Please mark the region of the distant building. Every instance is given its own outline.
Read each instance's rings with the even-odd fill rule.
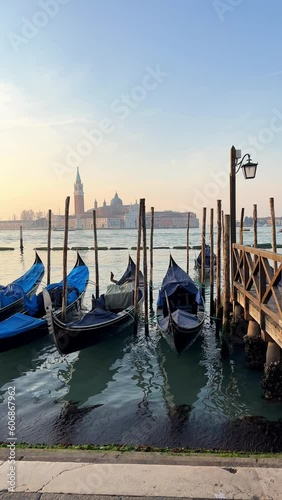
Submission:
[[[136,199],[135,203],[124,204],[117,191],[108,205],[105,199],[99,208],[97,199],[94,200],[93,207],[85,211],[84,206],[84,192],[78,167],[74,187],[74,214],[69,217],[69,229],[93,229],[93,211],[95,208],[96,214],[96,220],[97,228],[114,229],[133,229],[138,227],[139,209],[139,205]],[[167,210],[165,211],[155,211],[154,220],[154,228],[187,228],[187,219],[188,213]],[[39,220],[31,220],[21,221],[17,220],[9,221],[0,221],[0,229],[18,229],[21,224],[25,229],[34,228],[47,227],[47,221],[45,217]],[[56,215],[52,214],[52,228],[64,228],[64,215]],[[199,228],[199,221],[194,213],[190,212],[190,228]],[[146,222],[148,229],[150,226],[150,214],[146,214]]]
[[[154,228],[186,228],[188,220],[188,212],[179,212],[168,210],[164,211],[155,211],[154,216]],[[190,212],[189,224],[191,228],[199,228],[199,221],[197,218],[195,213]],[[146,219],[146,223],[147,227],[150,227],[150,217],[147,213]]]
[[[79,168],[77,168],[77,173],[76,180],[74,186],[74,211],[76,216],[80,216],[80,215],[84,214],[84,198],[83,185],[81,182],[81,180],[79,172]]]
[[[138,224],[139,209],[139,205],[136,200],[134,204],[125,205],[116,192],[109,205],[104,199],[102,206],[99,207],[96,197],[93,207],[85,212],[80,212],[84,206],[84,199],[83,186],[78,170],[77,173],[74,196],[75,216],[77,219],[77,229],[88,228],[92,228],[93,224],[93,208],[96,212],[96,220],[97,228],[109,228],[114,229],[129,228],[137,228]],[[188,213],[177,212],[168,210],[169,211],[155,212],[154,224],[155,228],[183,228],[187,227],[187,219]],[[197,214],[190,212],[190,227],[199,227],[199,221],[195,215]],[[150,216],[148,213],[147,218],[147,225],[150,226]]]
[[[273,223],[272,222],[270,217],[258,217],[257,220],[257,225],[260,226],[269,226]],[[249,216],[251,217],[246,216],[244,219],[244,226],[247,227],[252,227],[253,225],[253,217]],[[281,217],[277,217],[276,216],[275,221],[276,226],[281,226],[282,224],[282,219]],[[236,224],[239,228],[240,225],[240,222],[238,221],[237,220]]]

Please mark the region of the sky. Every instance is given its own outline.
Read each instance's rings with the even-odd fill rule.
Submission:
[[[237,218],[243,206],[247,215],[252,215],[254,202],[258,205],[258,216],[269,216],[269,198],[274,196],[276,215],[282,215],[281,174],[282,117],[281,0],[115,0],[0,0],[0,159],[1,165],[0,202],[0,219],[19,217],[22,210],[63,212],[66,195],[71,197],[71,213],[74,209],[73,194],[77,166],[84,186],[85,209],[92,208],[96,197],[99,207],[105,198],[108,204],[117,190],[125,205],[145,197],[147,208],[195,211],[200,218],[203,206],[216,208],[216,199],[222,199],[224,212],[229,213],[229,160],[231,145],[250,155],[258,165],[256,180],[246,181],[240,171],[236,175],[237,195]]]

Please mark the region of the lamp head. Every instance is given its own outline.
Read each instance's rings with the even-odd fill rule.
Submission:
[[[248,161],[240,167],[243,169],[243,172],[245,179],[251,179],[255,178],[256,174],[257,167],[258,163],[255,163],[251,161],[250,156],[248,160]]]

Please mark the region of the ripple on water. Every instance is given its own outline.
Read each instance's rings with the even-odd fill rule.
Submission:
[[[243,351],[234,351],[229,358],[221,359],[220,344],[215,335],[214,326],[206,322],[202,333],[191,347],[179,356],[172,351],[156,330],[155,318],[151,318],[149,339],[145,337],[142,324],[136,337],[127,330],[118,335],[107,338],[93,347],[75,354],[61,357],[48,337],[5,353],[0,353],[0,419],[5,422],[7,411],[7,387],[12,384],[16,386],[17,422],[18,440],[33,443],[46,443],[101,444],[114,443],[159,446],[180,446],[262,451],[282,451],[281,403],[271,403],[262,399],[260,385],[261,373],[252,371],[245,366]],[[18,252],[0,255],[3,284],[18,276],[32,264],[34,256],[33,247],[46,245],[46,232],[25,232],[25,254],[21,258]],[[127,258],[126,252],[100,251],[100,270],[101,288],[107,283],[111,269],[117,277],[124,271]],[[99,233],[100,246],[136,246],[136,236],[134,231],[115,232],[107,231]],[[169,250],[155,250],[154,301],[168,264]],[[155,246],[185,245],[186,231],[171,231],[155,232]],[[62,278],[62,252],[53,252],[51,279],[55,281]],[[69,246],[74,246],[83,240],[85,246],[92,246],[92,232],[70,233]],[[94,282],[94,258],[92,252],[83,252],[83,257],[90,268],[90,279]],[[185,251],[176,250],[172,253],[179,264],[185,267],[186,258]],[[52,235],[52,245],[61,247],[63,234]],[[191,244],[199,244],[200,231],[191,231]],[[6,233],[6,244],[18,245],[18,236],[13,233],[10,240]],[[93,285],[88,288],[85,304],[90,305]],[[75,260],[75,252],[69,252],[68,262],[71,269]],[[194,277],[193,250],[190,254],[190,274]],[[1,425],[0,440],[6,440],[6,429]],[[206,307],[209,311],[209,290],[207,285]],[[46,253],[41,252],[42,258],[46,264]]]

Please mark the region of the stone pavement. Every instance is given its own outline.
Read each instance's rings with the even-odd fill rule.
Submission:
[[[167,499],[223,499],[282,500],[282,459],[226,458],[210,455],[202,455],[184,456],[153,453],[92,452],[67,450],[17,450],[16,475],[16,487],[14,493],[8,493],[7,475],[9,471],[9,465],[7,461],[7,450],[3,449],[0,452],[0,500],[8,498],[15,500],[84,500],[95,499],[110,500]]]

